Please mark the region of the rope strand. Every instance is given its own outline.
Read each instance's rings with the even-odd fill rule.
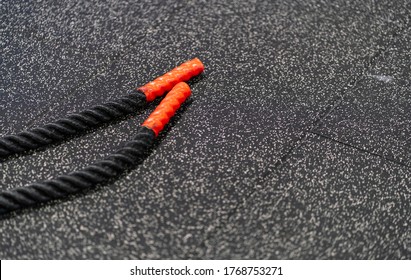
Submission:
[[[96,128],[104,124],[125,116],[134,112],[146,104],[146,96],[141,91],[134,91],[136,92],[106,103],[92,107],[81,112],[72,114],[66,117],[33,129],[12,135],[7,135],[0,139],[0,160],[13,155],[18,154],[62,141],[76,135],[82,134],[93,128]]]
[[[0,214],[5,214],[9,212],[32,206],[52,200],[62,198],[68,195],[86,190],[94,187],[99,184],[105,183],[111,179],[116,177],[129,168],[137,164],[142,160],[153,143],[155,138],[154,131],[146,127],[141,126],[136,136],[124,146],[106,158],[86,167],[81,170],[72,172],[66,175],[61,175],[53,179],[38,183],[33,183],[26,186],[0,192]]]
[[[186,81],[193,77],[198,75],[203,72],[204,66],[198,58],[193,59],[185,62],[161,76],[139,88],[132,94],[120,98],[91,108],[78,113],[72,114],[67,117],[45,125],[12,135],[7,135],[0,138],[0,160],[10,156],[32,150],[58,142],[83,133],[93,128],[97,128],[103,124],[125,116],[134,112],[139,108],[170,90],[176,85],[182,81]]]

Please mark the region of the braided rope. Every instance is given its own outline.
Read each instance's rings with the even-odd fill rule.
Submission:
[[[97,128],[103,124],[125,116],[134,112],[139,108],[146,104],[146,96],[140,90],[117,99],[68,116],[51,123],[26,131],[13,135],[6,135],[0,139],[0,159],[8,157],[12,155],[22,153],[26,151],[35,149],[62,141],[76,135],[81,134],[93,128]]]
[[[150,129],[142,126],[133,140],[127,143],[121,148],[106,158],[88,166],[81,170],[72,172],[66,175],[61,175],[53,179],[38,183],[33,183],[26,186],[0,192],[0,214],[4,214],[9,212],[43,203],[48,201],[65,197],[70,194],[76,193],[94,187],[98,184],[102,184],[119,175],[127,169],[140,162],[152,144],[155,138],[155,133]]]

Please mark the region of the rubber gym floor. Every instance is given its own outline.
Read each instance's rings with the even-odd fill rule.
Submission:
[[[200,58],[205,66],[204,74],[190,81],[193,94],[160,136],[144,162],[110,183],[89,191],[0,218],[0,259],[292,259],[411,259],[411,69],[411,4],[407,1],[174,1],[105,1],[95,0],[67,1],[0,1],[0,136],[23,131],[120,96],[194,57]],[[51,178],[83,167],[106,156],[133,137],[141,123],[155,107],[157,102],[125,119],[62,143],[0,162],[0,191]]]

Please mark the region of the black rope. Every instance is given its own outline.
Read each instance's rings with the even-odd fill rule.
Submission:
[[[62,198],[74,193],[80,192],[87,189],[92,188],[99,184],[105,183],[111,179],[116,177],[126,170],[142,161],[148,150],[154,142],[155,136],[154,132],[150,129],[145,127],[140,127],[138,133],[133,140],[125,144],[125,146],[116,151],[105,159],[88,166],[81,170],[72,172],[66,175],[61,175],[54,179],[38,183],[33,183],[26,186],[0,192],[0,214],[4,214],[13,211],[24,208],[29,207],[52,200]]]
[[[103,124],[125,116],[134,112],[139,108],[146,104],[146,99],[145,94],[137,90],[133,93],[115,100],[90,108],[78,113],[72,114],[65,118],[60,119],[54,122],[13,135],[6,135],[0,139],[0,159],[35,149],[62,141],[76,135],[81,134],[93,128],[97,128]]]

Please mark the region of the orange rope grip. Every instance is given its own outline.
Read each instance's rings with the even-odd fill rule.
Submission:
[[[153,101],[157,97],[161,96],[166,92],[171,90],[176,84],[180,82],[187,81],[191,78],[198,75],[203,72],[204,66],[202,62],[197,58],[188,61],[173,69],[169,72],[161,76],[141,87],[137,89],[144,93],[147,101]]]
[[[183,102],[191,95],[191,91],[189,85],[183,82],[180,82],[172,88],[172,89],[144,122],[144,123],[141,125],[153,130],[156,136],[157,136],[175,113],[180,107]]]

